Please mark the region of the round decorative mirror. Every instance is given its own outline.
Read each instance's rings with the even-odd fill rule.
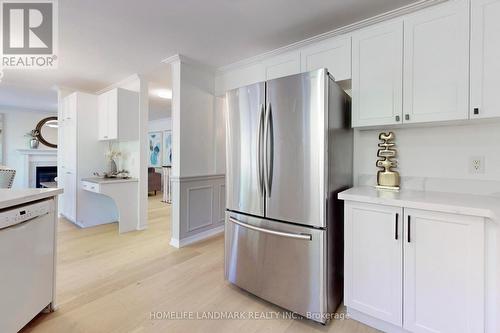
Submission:
[[[53,148],[57,148],[58,121],[58,117],[52,116],[54,117],[48,117],[43,119],[37,124],[36,129],[38,132],[38,140],[43,144],[49,147]]]

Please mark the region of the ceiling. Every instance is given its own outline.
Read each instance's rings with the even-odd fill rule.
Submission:
[[[28,86],[19,86],[0,83],[0,107],[13,107],[17,109],[38,110],[48,112],[55,112],[57,109],[57,92],[52,89],[46,89]]]
[[[181,54],[210,66],[219,67],[310,37],[417,1],[415,0],[295,0],[149,0],[145,1],[129,0],[84,1],[78,0],[59,1],[59,68],[55,70],[34,71],[6,70],[0,90],[4,90],[5,84],[41,89],[46,91],[55,85],[70,87],[81,90],[95,92],[134,73],[152,75],[151,81],[168,88],[170,78],[157,74],[166,71],[161,66],[161,60],[176,54]],[[0,105],[4,100],[4,95],[0,95]],[[41,97],[35,93],[32,98]]]

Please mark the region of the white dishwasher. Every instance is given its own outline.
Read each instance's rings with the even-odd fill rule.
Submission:
[[[53,302],[53,297],[55,272],[54,267],[55,232],[54,199],[28,203],[18,206],[5,209],[0,211],[0,332],[5,333],[17,332],[39,313]]]

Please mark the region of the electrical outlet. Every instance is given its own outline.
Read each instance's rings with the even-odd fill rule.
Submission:
[[[469,164],[469,168],[470,174],[484,174],[485,172],[485,160],[484,156],[474,156],[470,158]]]

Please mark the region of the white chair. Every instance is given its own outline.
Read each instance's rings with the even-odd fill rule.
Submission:
[[[0,166],[0,188],[11,188],[13,183],[16,172],[16,170],[4,166]]]

